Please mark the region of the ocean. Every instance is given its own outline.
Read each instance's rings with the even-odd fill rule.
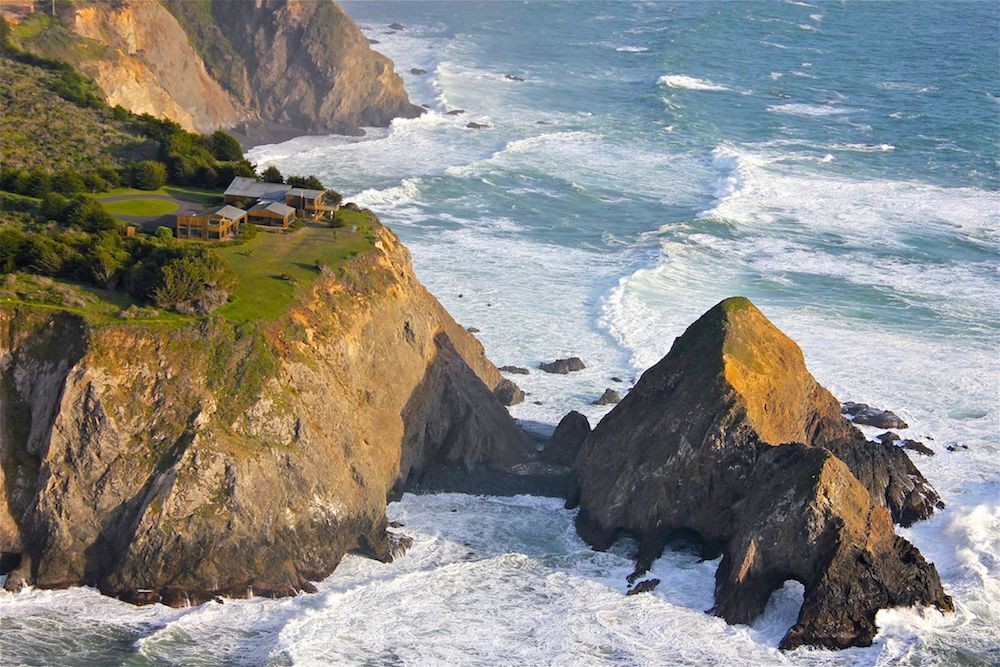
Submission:
[[[839,398],[892,409],[912,426],[903,435],[926,442],[937,455],[911,457],[948,504],[931,519],[899,531],[936,564],[957,612],[883,610],[874,646],[837,652],[804,649],[782,654],[776,645],[797,615],[802,586],[790,582],[772,597],[765,615],[752,626],[731,626],[708,613],[718,561],[699,561],[693,553],[667,552],[652,568],[662,584],[651,594],[625,598],[629,545],[594,553],[575,536],[572,513],[552,498],[408,495],[388,510],[416,540],[407,556],[388,566],[350,555],[316,594],[281,600],[250,599],[185,609],[135,608],[84,589],[3,594],[0,624],[4,664],[529,665],[1000,665],[1000,195],[1000,3],[844,3],[792,2],[531,2],[346,2],[345,8],[402,74],[413,103],[428,105],[428,114],[356,137],[303,137],[250,150],[252,161],[290,173],[312,174],[378,214],[410,247],[418,276],[462,324],[474,327],[495,363],[535,367],[540,361],[579,355],[588,368],[564,377],[535,372],[514,378],[530,396],[510,412],[528,428],[547,433],[569,409],[581,410],[595,423],[609,408],[590,405],[608,387],[622,390],[663,355],[688,324],[725,296],[746,295],[803,348],[810,371]]]

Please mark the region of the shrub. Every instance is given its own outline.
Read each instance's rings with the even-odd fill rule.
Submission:
[[[65,195],[72,195],[84,191],[86,188],[84,181],[78,173],[71,169],[65,169],[54,174],[51,179],[51,186],[52,190]]]
[[[310,175],[306,177],[298,176],[289,176],[285,182],[293,187],[312,189],[319,190],[323,190],[324,186],[315,175]]]
[[[155,238],[163,244],[168,244],[173,241],[174,236],[173,232],[170,228],[163,226],[158,226],[154,233]]]
[[[40,213],[44,220],[52,220],[61,222],[65,221],[71,205],[70,199],[56,192],[52,192],[44,197],[40,207]]]
[[[208,139],[209,149],[215,159],[222,161],[237,161],[243,159],[243,151],[238,141],[232,136],[220,130],[213,133]]]
[[[145,190],[155,190],[160,188],[166,183],[167,171],[165,165],[160,162],[152,160],[145,160],[137,163],[130,168],[129,180],[132,187]]]
[[[52,189],[51,180],[49,174],[40,168],[37,168],[30,171],[26,186],[21,194],[25,194],[35,197],[41,198],[48,194]]]
[[[76,226],[85,231],[92,232],[97,232],[109,230],[114,230],[117,226],[115,219],[108,213],[98,201],[82,196],[78,196],[72,200],[65,219],[67,224]]]
[[[261,172],[261,177],[265,182],[274,183],[284,183],[284,178],[280,171],[275,166],[271,165]]]

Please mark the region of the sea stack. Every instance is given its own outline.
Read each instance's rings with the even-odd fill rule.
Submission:
[[[929,515],[940,498],[898,446],[869,442],[841,416],[840,403],[807,372],[801,350],[745,298],[729,298],[712,308],[675,341],[668,355],[650,369],[588,437],[575,464],[580,511],[576,525],[582,537],[596,548],[608,548],[622,533],[640,538],[638,572],[644,571],[674,536],[699,539],[706,557],[724,556],[717,575],[715,613],[732,623],[749,623],[762,613],[771,594],[789,579],[805,585],[805,598],[797,621],[780,643],[784,650],[804,645],[834,648],[869,645],[876,632],[875,617],[879,609],[924,604],[951,611],[952,599],[944,593],[936,570],[910,543],[894,534],[892,519],[906,523]]]

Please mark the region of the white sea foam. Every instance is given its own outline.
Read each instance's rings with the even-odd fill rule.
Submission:
[[[682,75],[663,75],[658,79],[658,83],[669,87],[703,91],[726,91],[731,90],[727,87],[709,80]]]
[[[788,104],[774,105],[767,107],[767,111],[771,112],[807,116],[826,116],[848,114],[855,110],[831,105],[825,105],[798,103],[786,103]],[[813,76],[802,72],[802,76]]]
[[[618,46],[615,50],[619,52],[634,53],[648,52],[648,47],[640,46]]]

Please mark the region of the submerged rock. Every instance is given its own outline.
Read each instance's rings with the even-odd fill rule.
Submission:
[[[491,127],[491,125],[487,124],[480,123],[473,121],[466,124],[466,127],[470,129],[487,129]],[[490,304],[486,304],[489,306]]]
[[[771,594],[791,578],[805,585],[805,598],[797,620],[780,644],[784,650],[805,644],[829,648],[869,645],[876,632],[875,617],[880,608],[929,604],[950,611],[953,603],[943,590],[936,570],[913,546],[893,533],[892,516],[904,522],[929,516],[939,498],[899,446],[870,442],[841,416],[839,402],[807,372],[801,350],[745,298],[731,298],[712,308],[676,340],[668,355],[645,373],[631,392],[604,418],[585,442],[573,468],[577,474],[578,532],[594,548],[607,548],[625,533],[640,539],[637,571],[644,571],[671,539],[681,534],[698,538],[706,557],[723,556],[717,575],[714,612],[732,623],[750,623],[762,613]]]
[[[865,403],[844,402],[841,407],[842,413],[848,415],[856,424],[868,425],[886,429],[908,429],[908,424],[891,411],[871,407]]]
[[[564,466],[572,466],[584,441],[591,432],[589,421],[584,415],[576,411],[572,411],[563,417],[545,446],[540,457],[543,462],[553,465]]]
[[[522,77],[508,73],[504,75],[504,79],[511,81],[519,82],[523,82],[525,80]]]
[[[422,75],[427,73],[427,70],[422,68],[414,67],[409,70],[411,74],[416,75]]]
[[[621,395],[616,391],[607,387],[602,395],[591,404],[601,406],[618,404],[621,400]]]
[[[630,596],[653,591],[661,582],[659,579],[651,578],[642,581],[634,585],[626,594],[626,596]]]
[[[565,374],[582,370],[586,367],[580,358],[576,357],[560,359],[551,362],[543,362],[539,364],[538,368],[546,372],[556,374]]]

